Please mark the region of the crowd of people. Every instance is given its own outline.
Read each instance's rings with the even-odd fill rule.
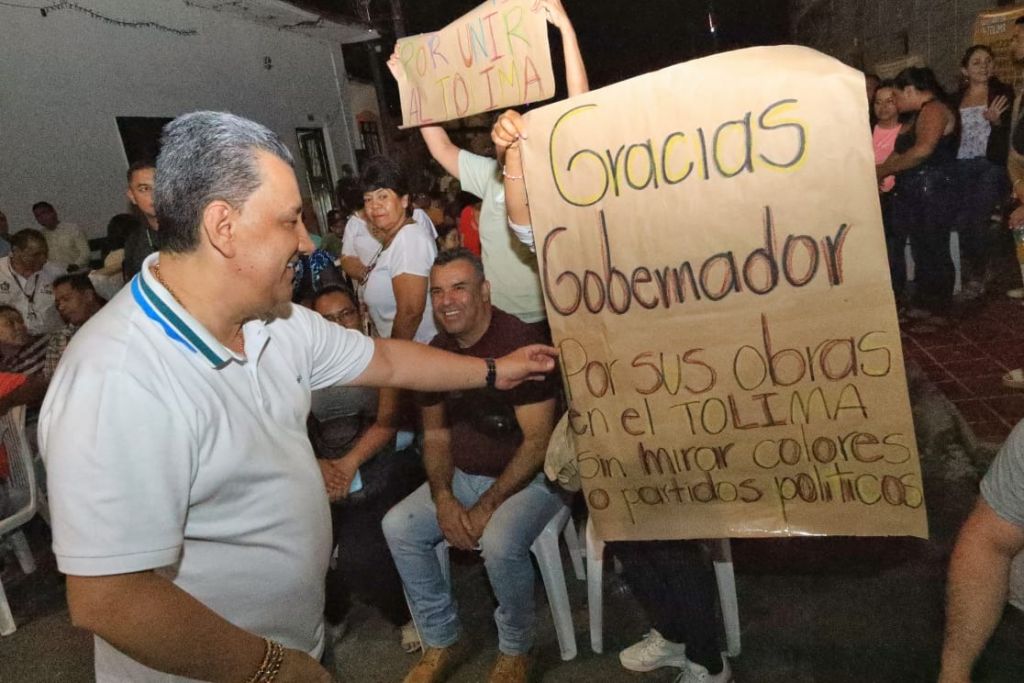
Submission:
[[[343,637],[353,597],[375,607],[395,628],[398,647],[421,654],[404,683],[442,682],[461,661],[466,640],[437,546],[480,552],[497,604],[498,655],[489,682],[526,682],[536,635],[531,543],[571,498],[544,477],[543,461],[564,400],[558,384],[538,273],[519,142],[528,133],[518,112],[500,114],[492,130],[495,159],[461,149],[435,124],[418,129],[432,157],[447,174],[443,182],[413,192],[405,170],[386,156],[368,159],[358,176],[345,172],[323,235],[308,231],[291,155],[276,135],[259,124],[228,114],[194,111],[167,124],[158,159],[137,161],[127,169],[126,197],[133,211],[112,217],[101,256],[94,263],[84,234],[44,201],[31,207],[38,226],[7,235],[7,216],[0,215],[0,370],[18,380],[4,386],[0,407],[39,406],[39,444],[47,469],[55,554],[67,581],[71,620],[96,634],[96,680],[172,680],[327,681],[333,644]],[[963,55],[962,88],[950,98],[928,68],[912,68],[868,87],[888,255],[901,314],[934,326],[945,324],[955,293],[949,233],[959,232],[966,300],[985,291],[992,248],[991,216],[1024,196],[1024,132],[1013,90],[992,77],[992,50],[974,45]],[[641,672],[675,666],[679,683],[725,683],[734,679],[717,638],[715,579],[706,547],[694,540],[609,543],[651,629],[618,657],[624,669]],[[1024,545],[1024,431],[1017,428],[983,486],[983,497],[954,554],[943,681],[965,681],[1001,607],[1009,558]],[[587,92],[588,80],[572,24],[559,0],[538,2],[561,35],[569,96]],[[1024,20],[1017,25],[1013,54],[1024,62]],[[916,276],[911,299],[904,255],[908,242]],[[388,63],[396,80],[404,77],[395,56]],[[1014,210],[1009,224],[1024,223],[1024,210]]]
[[[892,80],[882,80],[870,75],[866,79],[889,265],[901,319],[916,321],[921,329],[946,326],[957,302],[967,304],[984,294],[994,275],[990,267],[993,253],[1002,244],[996,232],[1013,205],[1008,160],[1024,151],[1024,134],[1011,135],[1016,117],[1013,88],[994,76],[994,53],[986,44],[970,46],[962,56],[958,91],[947,94],[929,67],[907,67]],[[912,290],[908,286],[906,253],[912,256],[914,278]],[[955,258],[960,259],[961,291],[955,292]],[[1013,43],[1015,58],[1024,59],[1024,46]],[[949,239],[954,232],[957,238],[954,244]]]
[[[5,370],[22,379],[0,401],[38,407],[38,443],[46,468],[54,553],[66,580],[71,620],[94,633],[96,680],[329,681],[329,660],[355,598],[374,607],[395,627],[397,647],[421,655],[404,680],[408,683],[444,681],[466,652],[457,606],[436,551],[438,544],[480,552],[497,602],[498,655],[488,680],[495,683],[527,681],[535,638],[534,571],[529,549],[546,524],[572,501],[541,470],[563,399],[554,365],[521,173],[509,173],[519,149],[494,130],[499,159],[461,150],[439,125],[419,129],[444,178],[412,188],[406,171],[386,156],[366,160],[358,176],[346,167],[322,236],[301,200],[288,149],[264,126],[229,114],[194,111],[165,126],[158,159],[136,161],[127,169],[125,194],[131,210],[111,218],[100,254],[45,201],[32,208],[41,230],[21,229],[3,243],[11,252],[0,259],[0,353]],[[625,575],[651,619],[653,629],[619,658],[635,672],[674,665],[681,681],[728,682],[732,673],[718,646],[713,571],[705,550],[696,542],[623,543]],[[561,34],[569,95],[589,88],[574,29],[559,0],[540,0],[538,7]]]
[[[1020,93],[994,75],[995,53],[986,45],[971,45],[962,56],[959,87],[955,94],[946,93],[929,67],[910,67],[887,81],[869,75],[866,81],[888,259],[901,321],[913,324],[912,330],[928,332],[948,324],[956,302],[970,306],[990,284],[992,256],[1001,243],[999,232],[1006,226],[1016,232],[1024,228],[1024,131]],[[964,683],[971,680],[972,669],[998,623],[1007,599],[1012,559],[1024,549],[1024,426],[1021,422],[1012,432],[981,483],[981,497],[961,530],[951,558],[947,587],[946,628],[941,659],[940,683]],[[1024,62],[1024,17],[1016,19],[1010,44],[1011,56],[1018,67]],[[955,270],[950,234],[955,232],[958,241],[962,287],[955,302]],[[1004,376],[1004,383],[1014,388],[1024,387],[1017,379],[1020,369]],[[908,287],[906,252],[913,259],[914,287]],[[1020,299],[1024,294],[1019,288],[1007,293]]]

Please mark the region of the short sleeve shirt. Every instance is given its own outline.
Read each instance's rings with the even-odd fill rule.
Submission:
[[[341,250],[341,256],[356,256],[364,265],[369,264],[380,249],[381,244],[369,231],[367,223],[357,215],[353,214],[346,223]],[[427,214],[422,210],[417,208],[413,212],[412,217],[416,224],[430,240],[436,240],[437,235],[435,226]]]
[[[397,309],[392,279],[400,275],[409,274],[428,278],[436,253],[436,243],[412,224],[401,229],[386,249],[381,250],[375,261],[371,260],[373,267],[364,285],[363,298],[378,333],[383,337],[390,337]],[[422,319],[414,337],[417,342],[428,343],[437,333],[426,291],[425,292],[425,306]]]
[[[999,452],[981,483],[981,494],[985,501],[1000,517],[1020,527],[1024,527],[1024,420],[1016,425]]]
[[[523,435],[515,415],[515,407],[555,398],[558,390],[555,374],[551,374],[541,381],[524,383],[509,391],[485,388],[471,390],[421,395],[421,404],[432,405],[444,400],[445,414],[450,428],[453,464],[466,473],[495,477],[501,474],[522,442]],[[461,348],[454,338],[443,332],[432,341],[431,345],[454,353],[482,358],[503,356],[524,345],[545,342],[541,331],[492,306],[492,320],[486,332],[472,347]]]
[[[508,227],[504,189],[496,160],[461,150],[459,154],[459,178],[463,189],[479,197],[482,201],[478,227],[482,259],[487,278],[491,285],[491,293],[494,304],[507,312],[528,323],[538,322],[546,318],[536,256],[511,233]]]
[[[374,346],[370,338],[330,323],[300,306],[272,322],[251,321],[243,326],[245,357],[227,350],[174,300],[148,270],[156,254],[147,259],[138,275],[74,335],[51,382],[40,414],[39,435],[51,500],[54,553],[62,573],[86,576],[157,570],[222,617],[242,628],[318,657],[322,647],[323,580],[330,554],[331,526],[327,495],[305,430],[312,390],[356,379],[370,363]],[[182,680],[153,672],[97,638],[96,680]]]

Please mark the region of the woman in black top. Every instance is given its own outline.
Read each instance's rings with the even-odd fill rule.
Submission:
[[[949,248],[949,238],[953,209],[952,198],[954,163],[958,149],[958,118],[944,100],[944,94],[931,69],[912,67],[901,72],[895,80],[896,107],[909,118],[897,140],[894,153],[876,168],[878,180],[895,173],[896,183],[892,200],[892,220],[894,233],[909,236],[915,267],[915,308],[907,313],[913,318],[928,318],[937,325],[949,310],[954,284],[954,270]]]

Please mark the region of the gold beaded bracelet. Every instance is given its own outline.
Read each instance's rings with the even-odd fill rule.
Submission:
[[[266,645],[264,657],[259,667],[253,675],[248,679],[247,683],[272,683],[276,678],[281,668],[284,657],[284,646],[277,642],[269,639],[264,639]]]

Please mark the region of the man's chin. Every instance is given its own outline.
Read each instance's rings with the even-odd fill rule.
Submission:
[[[291,314],[293,305],[291,301],[284,301],[273,304],[262,317],[266,321],[270,321],[276,319],[287,319]]]

